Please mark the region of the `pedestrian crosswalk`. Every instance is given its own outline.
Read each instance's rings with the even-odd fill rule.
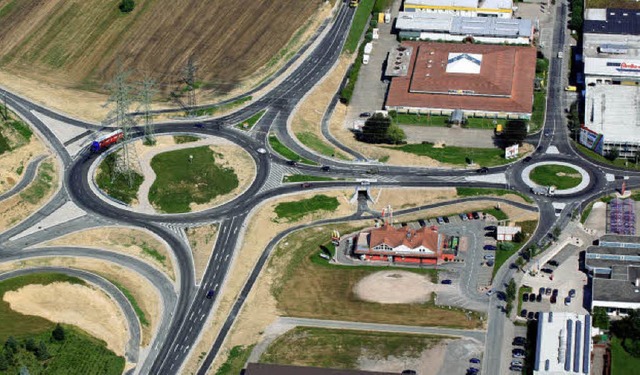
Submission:
[[[161,223],[162,226],[166,228],[170,231],[175,234],[177,238],[181,239],[185,244],[189,243],[185,230],[189,225],[182,224],[168,223]]]
[[[269,175],[267,179],[264,184],[259,191],[259,193],[275,189],[283,185],[282,181],[285,175],[291,175],[300,174],[300,172],[297,168],[273,163],[270,167]]]

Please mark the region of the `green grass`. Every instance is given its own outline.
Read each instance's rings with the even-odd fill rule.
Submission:
[[[534,98],[531,119],[529,123],[530,127],[529,131],[534,132],[542,128],[542,126],[544,123],[544,116],[546,104],[546,92],[542,91],[537,91],[539,92],[534,92]]]
[[[11,146],[7,138],[1,133],[0,134],[0,155],[6,152],[11,151]]]
[[[611,366],[611,375],[625,375],[637,373],[638,368],[640,368],[640,358],[635,357],[626,352],[622,346],[622,343],[620,339],[616,337],[611,337],[611,355],[612,359]]]
[[[15,7],[16,4],[18,0],[12,0],[0,9],[0,19],[1,19],[11,12]]]
[[[200,140],[201,138],[197,136],[183,135],[174,135],[176,136],[173,136],[175,144],[181,144],[195,142]]]
[[[312,161],[301,157],[293,151],[291,150],[282,143],[280,141],[275,135],[271,134],[269,137],[269,143],[272,149],[283,157],[287,159],[299,162],[304,164],[311,165],[318,165],[318,163]]]
[[[266,111],[262,110],[249,118],[236,125],[236,128],[243,130],[251,130],[256,123],[260,120]]]
[[[105,342],[95,338],[72,326],[63,325],[65,332],[65,339],[61,341],[56,341],[52,339],[51,329],[18,338],[20,345],[18,352],[15,356],[17,362],[8,368],[5,374],[18,374],[23,366],[27,368],[30,374],[67,375],[118,375],[123,373],[126,359],[118,356],[107,348]],[[51,357],[45,361],[38,360],[33,353],[26,350],[24,344],[27,338],[32,338],[37,343],[44,342]]]
[[[527,286],[522,286],[519,288],[518,295],[517,309],[516,314],[518,314],[522,310],[523,296],[524,293],[530,293],[532,292],[532,288]]]
[[[594,202],[592,202],[584,209],[581,215],[581,219],[580,220],[581,224],[584,224],[588,218],[592,210]],[[633,194],[632,197],[633,199]]]
[[[510,194],[514,194],[519,196],[529,203],[534,203],[534,200],[520,192],[502,189],[475,188],[463,187],[457,187],[457,195],[461,197],[478,196],[492,195],[501,196]]]
[[[580,153],[588,158],[601,163],[619,168],[633,170],[640,170],[640,164],[638,165],[632,162],[628,162],[627,160],[622,158],[618,158],[613,161],[611,161],[582,145],[575,142],[572,143]]]
[[[296,133],[296,137],[300,140],[301,143],[323,155],[331,157],[336,157],[343,160],[349,160],[346,156],[325,142],[321,139],[315,134],[310,132],[299,132],[301,133]]]
[[[507,214],[500,210],[493,208],[489,209],[486,209],[482,212],[484,212],[496,218],[496,220],[500,221],[504,221],[509,219]]]
[[[276,339],[266,350],[258,362],[267,363],[341,369],[359,369],[359,359],[363,357],[380,360],[384,360],[390,357],[396,357],[418,359],[424,351],[436,346],[441,341],[451,337],[430,335],[420,335],[400,333],[328,329],[311,327],[296,327]]]
[[[239,181],[233,169],[222,167],[215,163],[217,155],[207,146],[200,147],[178,150],[164,153],[157,155],[151,160],[151,166],[157,176],[149,192],[149,199],[152,204],[164,212],[171,213],[189,212],[191,203],[201,204],[206,203],[218,196],[226,194],[238,187]],[[189,157],[193,156],[191,163]]]
[[[337,198],[324,195],[317,195],[311,198],[294,201],[280,203],[273,209],[279,219],[283,219],[291,222],[299,220],[306,215],[320,211],[333,211],[338,208],[339,204]]]
[[[24,169],[24,165],[21,164],[21,165],[16,168],[16,172],[19,176],[20,175],[23,173]]]
[[[235,346],[230,350],[229,355],[224,363],[218,369],[215,374],[218,375],[235,375],[240,374],[252,351],[255,345],[248,346]],[[207,354],[203,352],[205,356]]]
[[[529,176],[534,183],[544,186],[555,186],[559,190],[572,188],[579,185],[582,180],[582,178],[578,171],[573,168],[567,166],[550,164],[552,165],[544,165],[536,167],[531,171]]]
[[[509,242],[505,242],[506,246],[500,247],[495,252],[495,258],[493,271],[492,275],[492,279],[503,264],[514,254],[522,248],[522,245],[528,241],[529,237],[534,233],[537,226],[537,220],[530,220],[532,221],[517,222],[516,225],[521,226],[523,234],[526,235],[522,243]]]
[[[402,125],[417,125],[424,126],[445,127],[449,126],[448,122],[449,116],[419,114],[397,113],[393,113],[392,117],[395,124]],[[495,129],[494,121],[496,121],[504,123],[504,120],[498,120],[490,118],[479,118],[471,117],[467,119],[467,123],[462,126],[466,128],[485,129]]]
[[[23,122],[19,120],[13,120],[9,122],[9,125],[15,129],[27,142],[32,138],[33,132],[28,125],[27,125]]]
[[[130,291],[125,287],[119,283],[115,281],[110,279],[109,281],[114,285],[124,294],[127,299],[131,304],[142,325],[147,326],[149,325],[149,321],[148,321],[144,312],[139,305],[137,301]]]
[[[39,166],[37,175],[34,181],[24,191],[20,193],[20,197],[25,201],[31,204],[37,204],[47,194],[48,194],[53,187],[53,182],[55,175],[55,173],[52,162],[44,162]]]
[[[194,112],[194,116],[202,116],[213,115],[219,112],[222,112],[230,110],[240,106],[252,100],[252,96],[245,96],[229,103],[223,105],[207,108],[199,109]],[[185,113],[185,115],[189,116],[189,113]]]
[[[166,260],[166,256],[165,256],[159,252],[154,248],[149,246],[146,242],[143,242],[140,246],[144,253],[150,256],[160,262],[160,263],[164,265]]]
[[[137,192],[144,179],[142,175],[136,172],[131,172],[131,185],[129,185],[129,180],[125,174],[117,173],[115,171],[116,163],[118,156],[114,153],[110,153],[103,161],[100,165],[96,177],[96,182],[99,188],[105,192],[108,195],[126,204],[130,204],[133,200],[137,199]],[[115,173],[115,178],[111,178]]]
[[[348,35],[342,51],[350,54],[353,53],[356,49],[361,36],[368,25],[368,20],[376,0],[361,0],[359,6],[358,6]]]
[[[283,181],[285,183],[301,182],[316,181],[330,181],[337,180],[334,178],[321,176],[305,175],[300,174],[296,174],[294,175],[290,175],[284,176]]]
[[[66,283],[85,285],[84,281],[80,279],[62,274],[56,273],[39,273],[34,274],[19,276],[0,282],[0,343],[3,343],[9,336],[13,336],[17,337],[27,335],[34,335],[46,330],[52,330],[55,326],[53,322],[37,316],[31,315],[23,315],[11,309],[9,303],[3,300],[4,294],[9,291],[14,291],[31,284],[48,285],[57,282],[68,282]]]
[[[426,156],[443,163],[458,165],[467,165],[467,159],[473,160],[474,163],[483,166],[493,166],[505,164],[511,161],[504,158],[504,150],[493,148],[468,148],[453,146],[448,146],[441,148],[434,148],[432,143],[426,143],[424,144],[409,144],[397,147],[386,147],[390,149],[395,149],[420,156]]]

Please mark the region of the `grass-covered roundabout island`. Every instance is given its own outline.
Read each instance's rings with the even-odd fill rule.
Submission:
[[[120,150],[113,150],[103,158],[96,170],[95,179],[96,185],[107,195],[137,210],[161,213],[181,213],[202,210],[225,202],[234,198],[254,180],[256,171],[255,164],[250,155],[240,147],[221,138],[176,135],[158,137],[154,145],[144,145],[140,140],[133,143],[139,163],[133,167],[130,178],[116,168],[118,158],[122,158]]]
[[[579,171],[571,167],[565,165],[551,164],[547,164],[543,165],[537,166],[529,173],[529,178],[535,183],[542,186],[554,186],[560,190],[573,188],[579,185],[582,181],[582,176]]]

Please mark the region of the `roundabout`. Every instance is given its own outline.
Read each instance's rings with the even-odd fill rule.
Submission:
[[[542,187],[554,186],[556,187],[554,195],[568,195],[577,193],[582,191],[588,187],[591,181],[589,173],[581,167],[567,162],[557,161],[546,161],[532,164],[522,170],[522,180],[531,189]]]

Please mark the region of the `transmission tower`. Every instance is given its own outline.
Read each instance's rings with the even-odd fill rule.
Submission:
[[[140,103],[141,109],[144,114],[144,131],[145,135],[144,140],[144,145],[154,145],[156,141],[155,138],[153,120],[151,114],[151,105],[153,98],[157,93],[156,84],[155,80],[149,77],[145,77],[141,83],[141,87],[138,96],[138,100]]]
[[[188,60],[182,71],[182,81],[186,84],[187,94],[187,112],[189,116],[194,115],[195,111],[195,107],[197,104],[195,88],[196,90],[196,80],[197,66],[195,57],[192,55]]]
[[[112,174],[112,181],[116,179],[118,175],[124,175],[130,187],[133,183],[133,172],[138,163],[137,152],[130,142],[131,138],[131,127],[135,124],[133,118],[128,115],[129,109],[132,102],[132,88],[128,80],[130,73],[126,71],[120,70],[109,84],[107,84],[107,89],[111,92],[106,105],[110,104],[115,106],[109,114],[109,118],[115,114],[116,126],[123,131],[123,140],[122,155],[116,159],[115,167]]]

